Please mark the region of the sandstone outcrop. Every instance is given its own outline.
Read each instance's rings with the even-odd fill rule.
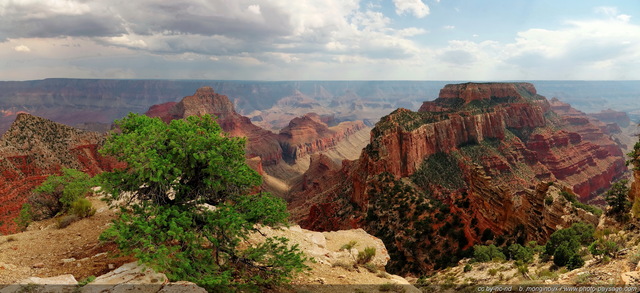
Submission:
[[[13,231],[14,227],[12,219],[16,217],[21,206],[25,202],[32,189],[44,181],[48,175],[57,174],[64,168],[74,168],[89,174],[94,175],[113,168],[118,165],[115,160],[101,156],[97,151],[105,138],[102,134],[83,131],[42,118],[26,114],[19,114],[9,130],[0,138],[0,194],[1,198],[0,219],[4,224],[0,229],[2,233]]]
[[[322,179],[312,183],[304,182],[308,190],[293,195],[291,210],[304,228],[326,230],[344,229],[360,227],[382,239],[389,249],[392,260],[391,267],[399,272],[424,272],[451,264],[453,256],[462,254],[474,244],[490,241],[543,241],[559,227],[565,227],[578,218],[562,217],[566,210],[545,203],[545,197],[556,198],[561,190],[555,186],[564,186],[586,200],[608,187],[611,181],[621,176],[625,170],[624,159],[614,143],[587,121],[578,128],[565,117],[552,111],[552,105],[528,83],[469,83],[460,85],[449,85],[442,89],[440,97],[433,102],[425,102],[418,113],[400,108],[382,119],[372,131],[371,141],[356,161],[343,163],[342,169],[327,168],[324,174],[313,175]],[[582,217],[585,222],[590,219],[585,212]]]

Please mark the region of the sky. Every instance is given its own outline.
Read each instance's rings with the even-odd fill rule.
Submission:
[[[0,0],[0,80],[29,80],[49,78],[186,79],[258,80],[467,80],[476,81],[499,80],[640,80],[640,1],[544,0],[169,0]]]

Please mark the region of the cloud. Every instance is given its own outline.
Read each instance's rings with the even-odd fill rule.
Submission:
[[[450,30],[455,29],[455,26],[453,25],[446,25],[442,27],[445,29]]]
[[[414,16],[418,18],[422,18],[430,14],[430,10],[428,6],[421,1],[423,0],[393,0],[395,7],[395,11],[398,15],[402,15],[406,13],[410,13],[414,15]]]
[[[17,45],[19,46],[15,46],[14,49],[17,52],[30,52],[31,50],[28,46],[24,45]]]
[[[115,36],[124,32],[124,28],[118,18],[111,14],[104,13],[98,1],[93,9],[89,4],[72,1],[40,1],[26,0],[24,1],[3,1],[0,5],[0,41],[9,38],[19,38],[40,37],[45,38],[70,36],[75,37]]]
[[[261,14],[260,5],[255,4],[253,5],[249,5],[248,7],[248,11],[257,15],[259,15]]]

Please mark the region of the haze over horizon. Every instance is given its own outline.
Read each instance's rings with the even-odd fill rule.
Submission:
[[[640,22],[634,13],[640,10],[640,1],[572,1],[374,0],[369,1],[351,0],[299,1],[272,0],[204,1],[182,0],[170,1],[18,0],[0,2],[0,80],[27,80],[51,78],[186,79],[259,80],[640,80]]]

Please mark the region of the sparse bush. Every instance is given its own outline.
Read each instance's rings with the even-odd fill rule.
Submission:
[[[520,264],[522,265],[518,265],[517,268],[518,272],[524,276],[526,276],[528,274],[529,270],[528,266],[525,264]]]
[[[373,273],[377,273],[378,271],[377,267],[371,263],[367,263],[362,266],[367,269],[369,272]]]
[[[554,201],[552,196],[548,195],[545,198],[545,205],[549,206],[553,204],[553,200]]]
[[[376,251],[375,247],[366,247],[364,250],[359,252],[357,258],[357,263],[360,264],[364,264],[369,262],[375,257]]]
[[[58,219],[58,227],[59,229],[63,229],[67,227],[74,222],[75,222],[79,220],[81,218],[74,214],[69,214],[71,215],[65,215]]]
[[[347,243],[341,246],[340,250],[345,250],[349,251],[356,246],[357,242],[358,241],[352,240]]]
[[[78,282],[78,285],[82,287],[92,282],[96,279],[96,277],[92,275]]]
[[[472,266],[470,264],[466,264],[463,269],[464,272],[470,272],[472,270]]]
[[[32,209],[31,205],[29,203],[25,203],[20,210],[18,217],[14,220],[20,231],[25,231],[29,225],[33,220]]]
[[[488,272],[490,276],[496,276],[498,272],[498,270],[494,268],[491,269],[490,268]]]
[[[380,278],[384,278],[386,279],[390,278],[390,276],[387,272],[381,271],[379,271],[376,276]]]
[[[85,218],[91,216],[93,216],[96,212],[96,211],[92,206],[91,202],[85,198],[80,198],[78,199],[72,203],[70,208],[69,213],[77,216],[80,218]]]
[[[353,263],[349,263],[342,261],[337,261],[331,265],[333,266],[331,267],[339,267],[344,269],[348,271],[353,271],[355,270],[355,266]]]

